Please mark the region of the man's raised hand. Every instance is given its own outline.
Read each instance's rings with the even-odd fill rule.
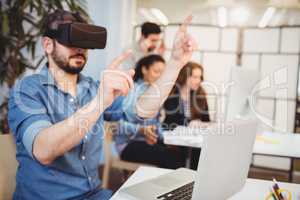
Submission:
[[[122,54],[115,59],[113,61],[106,69],[102,72],[100,80],[100,86],[98,92],[98,94],[102,103],[104,107],[105,108],[109,107],[115,99],[119,96],[126,96],[129,92],[134,86],[134,83],[132,78],[134,75],[134,71],[133,69],[129,70],[125,70],[127,71],[121,69],[121,65],[125,60],[131,56],[131,51],[126,51],[126,52]]]

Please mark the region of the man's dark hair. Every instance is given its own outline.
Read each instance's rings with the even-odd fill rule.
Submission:
[[[46,34],[52,31],[50,30],[57,30],[59,24],[63,24],[73,22],[88,23],[88,20],[83,17],[79,12],[72,12],[74,13],[65,10],[59,9],[56,10],[48,15],[45,19],[43,26],[43,36],[44,36],[48,35]]]
[[[161,33],[161,29],[160,26],[154,23],[150,22],[144,22],[146,23],[142,24],[141,30],[142,36],[144,36],[146,38],[151,34],[159,34]]]
[[[151,54],[149,55],[144,57],[139,60],[136,65],[135,69],[135,73],[133,79],[135,82],[141,79],[145,79],[144,78],[142,71],[142,67],[144,67],[148,70],[154,63],[159,62],[165,63],[165,61],[163,57],[157,54]]]

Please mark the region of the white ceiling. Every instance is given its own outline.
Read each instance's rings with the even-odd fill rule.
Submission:
[[[222,6],[227,8],[228,14],[228,25],[237,25],[236,21],[236,17],[232,16],[232,13],[238,8],[242,8],[249,13],[249,17],[246,22],[241,25],[248,26],[256,26],[259,22],[264,14],[267,8],[272,6],[276,8],[276,11],[274,15],[268,25],[274,26],[283,25],[300,25],[300,0],[137,0],[137,9],[142,8],[157,8],[161,10],[168,18],[170,23],[176,23],[181,22],[184,17],[189,14],[193,14],[194,18],[193,22],[203,24],[218,24],[217,15],[217,9]],[[139,16],[139,11],[137,13],[137,23],[141,23],[146,20]]]

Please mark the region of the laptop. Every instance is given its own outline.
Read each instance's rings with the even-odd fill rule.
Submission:
[[[147,180],[120,190],[120,194],[127,199],[138,200],[189,200],[223,200],[228,198],[242,189],[246,181],[252,157],[252,152],[256,134],[257,124],[256,120],[249,119],[245,120],[240,119],[220,125],[211,126],[204,137],[204,141],[199,160],[197,171],[184,168],[180,168],[169,173],[152,179]],[[185,127],[187,130],[192,128]]]

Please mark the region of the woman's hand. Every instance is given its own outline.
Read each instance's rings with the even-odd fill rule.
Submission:
[[[139,129],[139,132],[144,135],[144,136],[146,140],[147,144],[152,145],[156,144],[157,142],[158,137],[156,133],[157,129],[158,128],[154,125],[150,125],[148,126],[144,126]]]

